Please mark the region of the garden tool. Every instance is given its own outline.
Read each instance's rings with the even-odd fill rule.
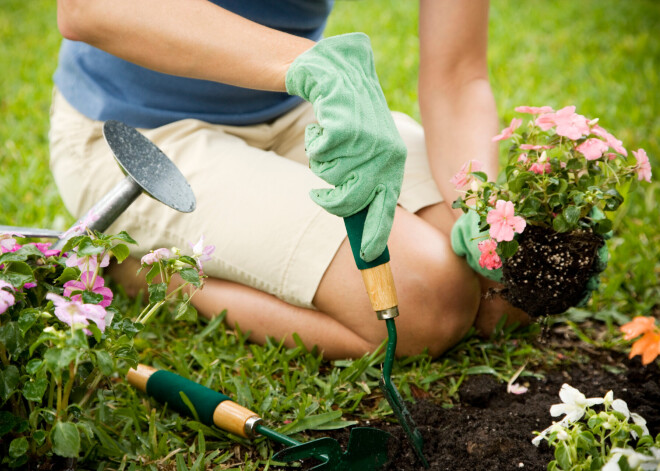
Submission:
[[[142,192],[180,212],[192,212],[196,205],[195,197],[186,179],[166,155],[148,139],[135,129],[117,121],[111,120],[103,124],[103,134],[117,161],[126,177],[113,188],[82,217],[71,228],[84,224],[91,230],[103,232],[123,213]],[[64,233],[45,229],[5,226],[0,226],[0,232],[11,232],[20,234],[26,237],[45,238],[59,237]],[[63,238],[53,244],[53,249],[62,249],[68,238]]]
[[[290,447],[277,453],[273,458],[279,461],[289,461],[312,458],[322,463],[311,469],[318,471],[376,471],[382,469],[388,458],[388,433],[377,429],[356,427],[351,430],[347,452],[343,452],[336,440],[326,437],[305,443],[300,442],[266,427],[258,415],[234,402],[227,396],[166,370],[158,370],[141,364],[135,369],[129,370],[127,377],[130,384],[161,402],[168,403],[170,407],[180,413],[189,415],[194,412],[202,424],[215,425],[228,432],[246,438],[252,438],[259,434]]]
[[[391,376],[397,341],[397,333],[394,319],[399,316],[397,295],[391,270],[389,252],[388,248],[377,258],[370,262],[365,262],[360,255],[360,249],[363,231],[368,209],[368,207],[355,214],[344,219],[349,241],[356,264],[362,275],[364,283],[372,305],[379,320],[385,320],[388,333],[386,353],[379,384],[396,417],[403,428],[423,466],[428,469],[429,465],[423,453],[423,439],[396,386],[392,383]]]

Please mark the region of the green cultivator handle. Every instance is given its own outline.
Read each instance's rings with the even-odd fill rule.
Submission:
[[[368,207],[353,215],[344,219],[348,237],[356,264],[362,275],[365,286],[373,308],[380,320],[385,320],[388,332],[388,339],[386,352],[380,384],[387,400],[413,446],[414,450],[425,468],[430,467],[423,453],[423,439],[398,390],[391,380],[391,374],[397,343],[397,333],[394,319],[399,315],[397,294],[390,265],[390,257],[388,248],[377,258],[371,262],[365,262],[360,256],[360,249],[364,225],[368,211]]]

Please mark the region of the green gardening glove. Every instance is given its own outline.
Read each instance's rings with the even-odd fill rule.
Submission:
[[[312,103],[318,123],[309,125],[306,130],[305,142],[311,170],[335,188],[311,190],[310,197],[330,213],[346,218],[369,206],[361,242],[360,257],[368,262],[377,258],[386,248],[402,183],[406,153],[406,148],[393,121],[377,77],[369,38],[360,32],[324,39],[295,59],[286,74],[286,86],[289,94],[297,95]]]
[[[457,255],[465,257],[468,264],[472,269],[481,275],[497,282],[502,282],[502,268],[492,270],[482,267],[478,264],[481,254],[478,245],[479,242],[486,239],[488,235],[488,231],[479,231],[479,227],[480,217],[475,211],[469,211],[461,215],[452,228],[451,235],[451,240],[452,248]]]

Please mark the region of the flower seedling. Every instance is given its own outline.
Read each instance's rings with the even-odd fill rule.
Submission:
[[[553,405],[549,411],[553,417],[563,416],[560,420],[538,434],[531,442],[538,447],[544,439],[554,450],[555,459],[549,463],[548,470],[581,471],[600,469],[611,471],[633,470],[637,471],[658,469],[660,453],[660,435],[654,440],[649,434],[645,419],[638,414],[630,412],[625,401],[615,398],[611,390],[602,398],[587,398],[580,391],[565,383],[558,394],[563,403]]]
[[[603,235],[610,232],[613,224],[604,212],[616,210],[624,200],[618,188],[635,179],[651,182],[651,169],[648,157],[643,149],[632,152],[634,159],[630,159],[621,141],[598,124],[598,119],[589,119],[575,112],[575,106],[568,106],[557,111],[548,106],[539,107],[519,106],[515,111],[531,116],[526,122],[521,118],[515,118],[493,141],[511,140],[502,182],[489,181],[479,161],[471,160],[451,180],[464,195],[454,202],[453,207],[476,212],[480,218],[480,229],[489,232],[484,236],[488,242],[479,246],[483,256],[480,263],[483,268],[495,269],[500,267],[500,262],[516,253],[518,246],[517,235],[531,225],[562,233],[580,230]]]

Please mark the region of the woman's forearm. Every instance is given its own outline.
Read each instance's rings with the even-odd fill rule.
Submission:
[[[472,0],[468,2],[456,2],[452,0],[422,0],[420,14],[420,62],[419,101],[432,173],[443,197],[450,203],[460,195],[449,181],[467,160],[480,160],[484,165],[482,169],[492,179],[497,178],[498,147],[492,141],[499,128],[495,103],[488,79],[487,56],[488,0]],[[461,214],[460,210],[455,210],[456,218]]]
[[[138,65],[169,74],[215,81],[248,88],[277,91],[285,91],[285,76],[289,65],[297,56],[314,45],[313,41],[271,29],[245,19],[204,0],[58,0],[58,25],[63,36],[71,40],[82,41]]]

